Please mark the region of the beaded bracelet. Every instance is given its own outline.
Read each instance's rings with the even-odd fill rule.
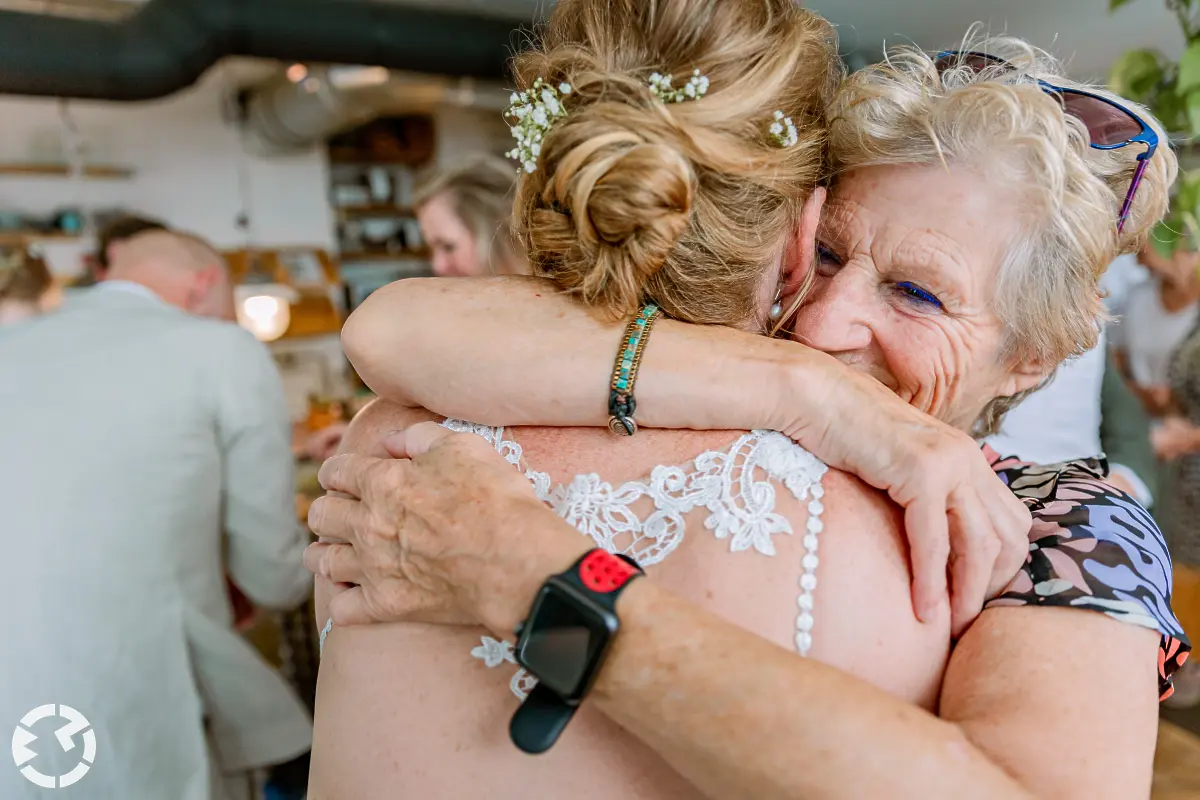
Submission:
[[[650,304],[643,307],[639,314],[627,324],[623,338],[623,345],[616,358],[610,387],[609,410],[610,414],[609,425],[610,431],[616,435],[631,436],[637,432],[637,425],[634,419],[636,407],[634,388],[641,359],[652,328],[661,311],[656,305]]]

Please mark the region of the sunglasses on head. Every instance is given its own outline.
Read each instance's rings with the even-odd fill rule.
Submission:
[[[1144,144],[1147,148],[1138,158],[1138,163],[1118,217],[1117,230],[1121,231],[1129,215],[1133,201],[1150,159],[1159,145],[1159,139],[1155,131],[1141,118],[1125,107],[1109,99],[1084,90],[1057,86],[1039,79],[1037,83],[1046,93],[1058,100],[1064,111],[1082,122],[1088,133],[1091,147],[1103,150],[1111,150],[1135,144]],[[977,74],[989,69],[1015,69],[1010,63],[999,57],[977,52],[946,51],[939,54],[935,62],[939,74],[960,67],[967,67]]]

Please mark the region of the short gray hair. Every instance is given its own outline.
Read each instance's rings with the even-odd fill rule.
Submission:
[[[935,57],[911,47],[892,48],[884,61],[849,76],[832,103],[831,157],[835,174],[877,165],[960,164],[978,170],[999,185],[1016,190],[1023,197],[1023,233],[1008,249],[997,278],[995,309],[1006,330],[1004,353],[1015,358],[1054,366],[1095,346],[1104,316],[1098,280],[1117,255],[1138,250],[1166,211],[1169,187],[1174,181],[1178,166],[1161,127],[1148,111],[1103,90],[1069,81],[1054,58],[1016,38],[980,39],[972,28],[959,51],[993,54],[1009,63],[979,71],[962,61],[941,72]],[[1036,83],[1036,79],[1109,97],[1133,109],[1158,132],[1161,145],[1147,169],[1123,233],[1118,235],[1115,223],[1143,147],[1133,146],[1107,151],[1090,148],[1086,128]],[[976,423],[976,435],[995,433],[1005,412],[1034,390],[991,401]]]

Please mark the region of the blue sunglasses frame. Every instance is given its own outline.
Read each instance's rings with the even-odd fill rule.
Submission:
[[[1097,143],[1095,133],[1088,127],[1090,147],[1100,150],[1113,150],[1136,144],[1143,144],[1147,149],[1137,157],[1138,162],[1128,191],[1118,216],[1117,231],[1121,231],[1130,213],[1133,201],[1150,159],[1159,147],[1160,140],[1158,135],[1143,118],[1121,104],[1110,99],[1085,90],[1059,86],[1037,78],[1037,85],[1045,92],[1056,97],[1064,112],[1076,117],[1087,126],[1087,120],[1080,114],[1071,110],[1069,97],[1083,98],[1118,110],[1139,126],[1139,132],[1121,141],[1108,144]],[[988,66],[1006,67],[1015,69],[1011,63],[1002,58],[985,53],[972,51],[943,51],[938,54],[935,63],[940,73],[952,68],[965,65],[979,72]],[[980,59],[983,64],[972,64],[970,59]]]

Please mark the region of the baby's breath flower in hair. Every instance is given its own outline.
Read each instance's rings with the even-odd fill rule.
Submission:
[[[531,88],[519,93],[513,93],[510,99],[510,106],[504,115],[511,120],[510,130],[518,145],[505,156],[517,160],[526,173],[535,172],[538,157],[541,151],[542,140],[555,121],[568,115],[561,99],[572,93],[572,87],[567,83],[562,83],[556,88],[546,84],[538,77]]]
[[[768,129],[771,140],[780,148],[789,148],[795,146],[798,142],[798,131],[791,118],[784,115],[783,111],[775,110],[773,120]]]
[[[661,101],[665,103],[677,103],[701,98],[707,93],[709,86],[709,79],[696,69],[685,85],[678,89],[672,87],[673,76],[669,74],[665,75],[655,72],[649,78],[650,91]]]

